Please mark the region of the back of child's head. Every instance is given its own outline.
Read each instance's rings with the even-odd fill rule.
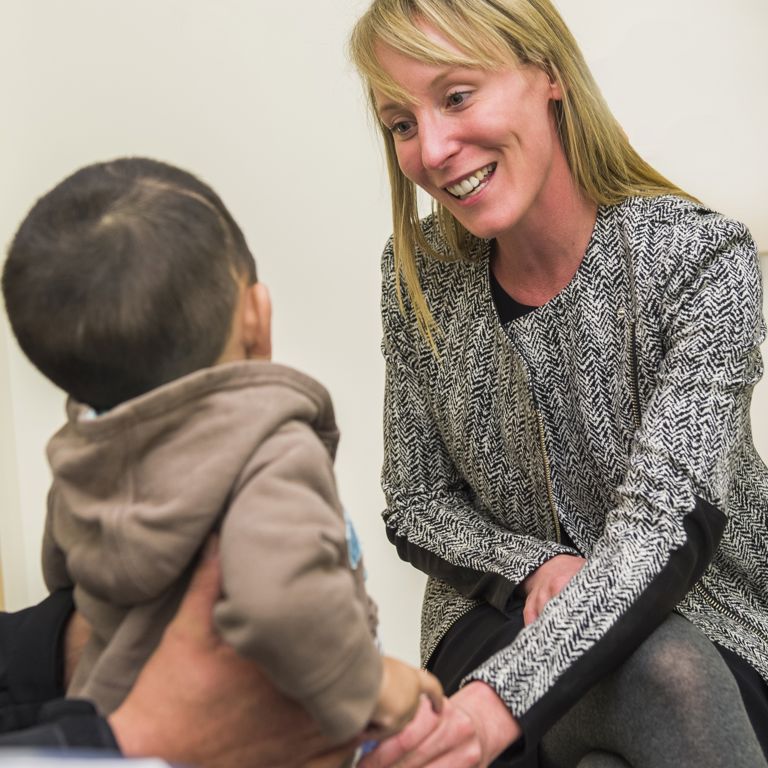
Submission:
[[[186,172],[155,160],[128,158],[88,166],[71,175],[38,201],[22,223],[10,247],[1,282],[10,324],[23,351],[45,376],[76,399],[101,411],[217,361],[229,338],[239,292],[238,281],[243,278],[252,283],[256,280],[255,264],[241,231],[213,189]]]

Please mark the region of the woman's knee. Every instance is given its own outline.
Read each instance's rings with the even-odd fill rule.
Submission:
[[[714,695],[720,696],[729,692],[735,697],[740,697],[737,685],[724,661],[711,641],[695,626],[678,614],[671,614],[644,642],[627,660],[619,671],[619,677],[633,687],[644,700],[650,697],[673,708],[698,706]]]

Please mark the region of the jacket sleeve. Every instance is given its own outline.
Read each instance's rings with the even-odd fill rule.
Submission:
[[[341,742],[359,733],[368,722],[376,704],[381,676],[381,660],[369,625],[367,601],[363,598],[348,558],[345,524],[337,495],[330,455],[315,433],[304,422],[288,422],[262,444],[248,465],[222,525],[221,538],[223,596],[214,613],[223,638],[240,652],[262,664],[280,690],[303,705],[332,742]]]
[[[41,707],[47,702],[64,695],[63,680],[63,657],[62,640],[66,625],[74,609],[71,590],[63,590],[50,595],[38,605],[11,613],[0,613],[0,732],[4,733],[35,724]]]
[[[67,750],[88,750],[90,754],[108,756],[121,754],[118,745],[107,719],[99,715],[92,703],[84,700],[70,699],[58,699],[42,706],[36,719],[36,723],[22,729],[0,734],[0,750],[7,748],[19,749],[28,748],[52,750],[51,755],[60,755],[65,760]]]
[[[118,747],[107,721],[99,715],[89,702],[64,699],[62,641],[66,625],[74,609],[71,589],[54,592],[38,605],[12,613],[0,613],[0,748],[45,747],[60,749],[77,748],[94,748],[117,752]]]
[[[527,736],[537,737],[600,678],[619,665],[656,628],[705,571],[715,553],[726,522],[727,501],[739,459],[739,448],[749,442],[750,394],[762,371],[759,348],[764,333],[759,268],[754,246],[746,229],[732,221],[704,227],[678,262],[661,294],[662,335],[666,349],[632,446],[629,467],[603,533],[585,565],[533,623],[524,629],[513,643],[467,677],[491,684],[520,721]]]
[[[402,296],[407,317],[403,315],[395,289],[390,241],[383,255],[382,319],[383,329],[382,349],[386,365],[384,416],[384,458],[382,482],[387,504],[384,516],[388,538],[396,546],[399,556],[430,576],[445,582],[467,597],[484,600],[502,611],[519,583],[545,561],[559,554],[577,554],[565,545],[511,532],[491,519],[473,498],[470,490],[453,463],[428,404],[420,361],[424,341],[418,336],[407,296]]]

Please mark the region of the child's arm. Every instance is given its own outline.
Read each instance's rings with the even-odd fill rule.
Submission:
[[[443,693],[441,684],[433,675],[425,670],[416,668],[390,657],[383,657],[383,671],[381,687],[376,705],[365,736],[379,740],[400,730],[413,718],[418,708],[423,693],[428,697],[435,712],[440,713],[443,703]]]
[[[259,662],[280,690],[300,703],[318,723],[332,743],[341,743],[362,731],[372,717],[380,686],[383,665],[369,628],[367,604],[348,562],[345,525],[337,496],[331,457],[315,433],[303,422],[288,422],[263,443],[242,472],[221,529],[221,557],[224,595],[216,607],[215,620],[222,635],[237,651]]]

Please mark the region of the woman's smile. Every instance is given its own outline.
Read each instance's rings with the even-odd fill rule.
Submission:
[[[458,181],[445,186],[445,190],[450,194],[460,200],[465,200],[475,196],[487,186],[496,167],[495,161],[483,167],[466,176]]]

